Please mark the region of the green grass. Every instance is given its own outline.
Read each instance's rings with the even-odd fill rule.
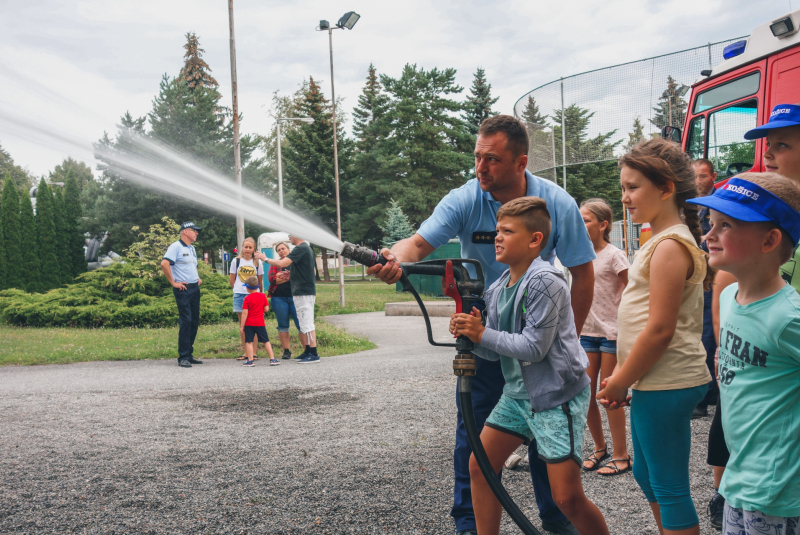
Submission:
[[[16,327],[0,324],[0,365],[65,364],[79,362],[119,360],[165,359],[177,358],[177,327],[150,329],[145,328],[99,329],[69,328],[64,327],[46,328]],[[195,356],[199,358],[234,358],[242,354],[237,325],[232,322],[200,326],[195,344]],[[330,356],[353,353],[375,348],[375,344],[364,338],[360,338],[322,321],[316,321],[317,340],[321,356]],[[275,353],[281,354],[276,322],[272,319],[267,321],[267,328]],[[292,352],[296,355],[302,352],[296,333],[292,328]],[[266,359],[266,352],[260,348],[259,356]]]
[[[348,281],[345,285],[345,308],[339,307],[339,287],[337,282],[317,284],[317,301],[321,315],[349,314],[356,313],[383,311],[385,303],[392,302],[410,301],[414,298],[410,293],[396,292],[394,284],[390,286],[380,281],[362,281],[354,282]]]

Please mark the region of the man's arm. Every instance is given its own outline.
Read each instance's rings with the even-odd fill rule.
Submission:
[[[415,233],[412,237],[397,242],[390,250],[385,248],[381,250],[381,254],[388,260],[387,264],[382,266],[378,264],[367,269],[365,273],[376,277],[388,284],[394,284],[400,279],[402,272],[399,266],[399,262],[418,262],[433,252],[436,249],[431,245],[420,235]]]
[[[577,334],[580,335],[582,329],[591,307],[593,299],[594,279],[593,263],[591,261],[583,264],[568,268],[572,277],[571,296],[571,304],[575,321]]]
[[[179,290],[186,290],[186,285],[182,282],[175,282],[171,273],[171,264],[166,258],[161,261],[162,272],[163,271],[170,285]]]

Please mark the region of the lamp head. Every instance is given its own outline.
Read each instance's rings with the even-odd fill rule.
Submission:
[[[312,124],[316,121],[312,118],[306,117],[304,118],[298,118],[297,120],[307,124]]]
[[[356,23],[360,19],[360,15],[352,11],[346,13],[341,17],[337,23],[337,27],[344,28],[351,30]]]
[[[326,30],[330,29],[330,23],[326,20],[320,20],[319,29],[320,30]]]

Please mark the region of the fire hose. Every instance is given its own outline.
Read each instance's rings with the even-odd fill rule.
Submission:
[[[476,357],[472,352],[475,344],[463,335],[457,337],[455,343],[442,343],[434,341],[429,317],[426,309],[418,293],[408,279],[408,275],[414,274],[438,276],[442,278],[443,293],[454,300],[456,305],[456,313],[471,312],[473,307],[483,312],[486,308],[482,298],[484,290],[484,279],[482,267],[478,261],[467,259],[443,259],[400,264],[402,274],[400,280],[404,290],[412,294],[421,310],[426,326],[428,340],[431,345],[456,348],[457,353],[453,363],[454,374],[458,377],[457,389],[460,401],[462,414],[469,444],[481,472],[498,501],[525,535],[541,535],[508,494],[491,465],[481,441],[473,410],[472,399],[471,378],[476,375],[477,367]],[[384,264],[388,261],[374,250],[345,242],[341,255],[370,267],[376,264]],[[471,264],[476,274],[473,278],[467,268]]]

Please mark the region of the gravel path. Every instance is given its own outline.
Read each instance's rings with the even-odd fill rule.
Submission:
[[[283,361],[281,366],[271,368],[262,361],[249,370],[230,360],[207,360],[204,365],[180,370],[174,361],[97,362],[73,365],[0,368],[0,533],[268,533],[272,534],[411,533],[427,534],[454,533],[449,513],[452,497],[452,454],[455,414],[455,380],[451,368],[452,350],[428,346],[421,318],[368,314],[326,317],[327,321],[370,337],[380,348],[357,354],[327,358],[312,366]],[[582,479],[588,495],[604,512],[613,534],[657,533],[651,513],[631,474],[609,479],[589,474]],[[705,446],[710,417],[693,422],[692,482],[694,499],[701,517],[701,533],[715,533],[703,515],[711,492],[711,469],[705,465]],[[528,472],[516,469],[504,475],[506,487],[538,526]],[[446,318],[433,318],[439,339],[446,339]],[[502,533],[519,533],[506,516]]]

